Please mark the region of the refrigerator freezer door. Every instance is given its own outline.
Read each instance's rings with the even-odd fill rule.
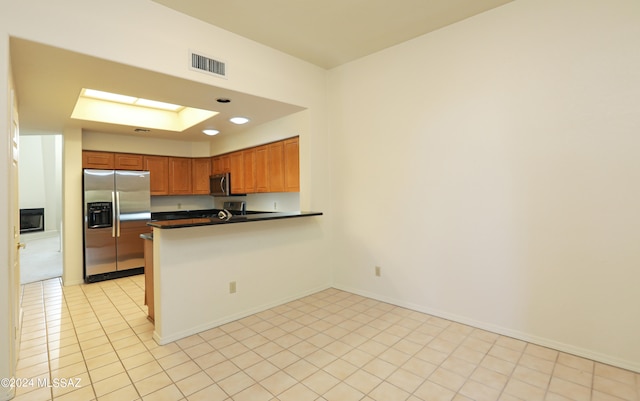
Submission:
[[[146,223],[151,219],[150,206],[150,176],[148,171],[115,171],[115,189],[117,205],[116,220],[118,225],[115,231],[119,233],[117,240],[117,271],[126,270],[144,266],[144,240],[140,239],[140,234],[151,232]]]
[[[85,170],[83,178],[84,182],[84,228],[85,262],[85,276],[88,276],[105,273],[116,270],[116,239],[114,235],[113,227],[104,225],[93,228],[89,226],[88,216],[89,212],[89,206],[97,204],[113,205],[114,199],[113,185],[114,179],[114,172],[107,170]]]

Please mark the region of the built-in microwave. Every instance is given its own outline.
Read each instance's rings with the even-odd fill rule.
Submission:
[[[210,196],[230,196],[230,173],[224,173],[222,174],[216,174],[210,176]]]

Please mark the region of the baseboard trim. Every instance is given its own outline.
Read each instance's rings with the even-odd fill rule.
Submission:
[[[289,297],[282,298],[278,300],[228,316],[185,330],[165,336],[160,336],[154,328],[153,339],[160,345],[164,345],[207,330],[241,319],[290,302],[313,294],[331,288],[331,285],[323,285]],[[156,321],[157,323],[157,314]]]
[[[43,231],[39,232],[27,233],[20,234],[20,237],[23,242],[27,243],[31,240],[35,240],[48,238],[52,238],[60,235],[59,231],[55,230],[51,230],[49,231]]]
[[[387,297],[350,287],[335,285],[333,287],[340,290],[352,293],[383,302],[452,321],[520,340],[577,356],[593,360],[605,364],[640,373],[640,363],[622,359],[605,354],[538,336],[492,324],[449,313],[396,299],[391,297]]]
[[[15,396],[15,388],[13,387],[1,387],[0,385],[0,401],[8,401],[14,398]]]

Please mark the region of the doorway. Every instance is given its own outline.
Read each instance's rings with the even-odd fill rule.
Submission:
[[[21,250],[20,261],[20,282],[24,284],[62,276],[63,271],[61,238],[62,218],[62,135],[20,135],[19,156],[20,160],[19,177],[19,208],[25,211],[42,210],[41,220],[42,226],[36,230],[30,228],[33,224],[29,224],[25,221],[24,228],[21,220],[21,240],[27,247]],[[29,214],[25,212],[25,218]]]

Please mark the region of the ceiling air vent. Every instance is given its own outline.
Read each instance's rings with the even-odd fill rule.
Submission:
[[[191,69],[215,75],[221,77],[226,77],[226,65],[224,62],[207,57],[190,51],[191,59]]]

